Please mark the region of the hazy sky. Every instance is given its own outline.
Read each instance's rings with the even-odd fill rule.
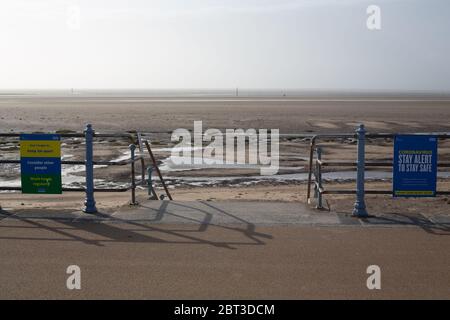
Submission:
[[[357,0],[165,0],[158,1],[140,0],[0,0],[0,89],[21,88],[230,88],[238,86],[243,88],[329,89],[450,90],[450,0],[375,0],[371,1]],[[366,9],[371,3],[381,7],[381,30],[371,31],[366,26],[367,15]]]

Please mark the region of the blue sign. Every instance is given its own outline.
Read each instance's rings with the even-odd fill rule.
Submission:
[[[393,197],[432,197],[436,195],[437,165],[437,137],[426,135],[396,135],[394,143],[393,185]]]
[[[21,157],[21,174],[61,174],[61,158],[29,158]]]

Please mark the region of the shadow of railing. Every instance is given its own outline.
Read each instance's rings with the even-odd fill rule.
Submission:
[[[428,233],[435,235],[439,235],[450,236],[450,223],[446,223],[432,222],[427,218],[422,216],[400,213],[391,213],[378,216],[371,216],[368,218],[361,218],[361,221],[368,225],[380,225],[384,226],[388,225],[407,226],[415,226],[419,227]]]
[[[155,217],[144,221],[136,220],[129,220],[102,213],[91,215],[92,219],[71,219],[57,218],[49,220],[48,218],[37,218],[25,217],[6,211],[1,211],[0,220],[10,218],[6,221],[19,221],[27,225],[9,224],[4,221],[0,224],[0,228],[27,228],[40,229],[50,233],[40,236],[27,236],[20,232],[16,235],[3,235],[0,231],[0,240],[59,241],[78,241],[84,244],[100,246],[115,242],[126,243],[173,244],[189,244],[208,245],[220,248],[234,249],[238,246],[259,245],[265,245],[264,241],[258,238],[273,239],[272,235],[259,232],[256,232],[256,226],[223,210],[207,204],[203,204],[220,213],[235,218],[240,224],[244,224],[244,228],[237,226],[220,225],[212,223],[213,214],[205,210],[179,203],[175,205],[195,210],[204,214],[204,219],[199,220],[178,214],[167,210],[168,203],[164,200],[158,209],[142,206],[157,213]],[[166,224],[155,223],[162,220],[165,215],[171,215],[189,222],[182,225],[187,229],[181,228],[176,223]],[[245,240],[235,240],[237,236],[243,236]],[[97,218],[107,223],[98,223]],[[191,228],[198,224],[198,229]],[[226,238],[220,241],[216,238]]]

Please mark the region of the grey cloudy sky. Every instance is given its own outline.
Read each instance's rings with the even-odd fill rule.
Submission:
[[[253,88],[376,90],[427,90],[450,91],[450,0],[390,0],[386,1],[342,0],[163,0],[159,1],[129,0],[125,1],[111,0],[0,0],[0,89],[21,88],[228,88],[236,87]],[[367,8],[371,3],[381,7],[382,30],[372,32],[366,28]],[[78,9],[80,14],[79,29],[76,17]]]

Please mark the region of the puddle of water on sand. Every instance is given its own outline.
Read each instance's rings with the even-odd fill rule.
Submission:
[[[159,167],[161,171],[169,172],[184,171],[203,169],[207,168],[208,169],[258,169],[262,166],[258,165],[245,163],[235,163],[227,164],[224,160],[220,159],[215,160],[213,159],[208,159],[216,162],[213,164],[203,164],[205,158],[195,157],[187,157],[171,156],[171,157],[164,159]]]
[[[173,184],[198,186],[225,185],[235,186],[256,184],[262,182],[282,183],[283,182],[304,182],[308,180],[308,173],[297,173],[293,174],[284,174],[269,176],[238,176],[216,177],[178,177],[174,176],[165,178],[168,183]],[[352,172],[333,172],[323,173],[322,177],[324,181],[352,181],[356,180],[356,172]],[[392,172],[376,171],[366,171],[365,175],[367,181],[388,181],[392,180]],[[439,172],[437,177],[446,179],[450,178],[450,172]]]
[[[154,153],[159,152],[189,152],[197,150],[202,150],[205,148],[201,147],[168,147],[164,148],[152,148],[152,150]]]
[[[239,187],[237,186],[251,185],[264,182],[274,183],[295,182],[305,182],[308,178],[308,173],[303,172],[301,173],[281,174],[269,176],[254,175],[250,176],[231,176],[209,177],[187,176],[171,176],[165,177],[167,184],[172,187],[185,185],[194,186],[207,186],[222,185]],[[62,179],[64,187],[77,187],[84,186],[85,180],[85,176],[75,175],[85,170],[84,165],[62,165]],[[322,174],[323,181],[352,181],[356,180],[356,172],[352,171],[340,171],[336,172],[327,172]],[[205,168],[205,165],[191,165],[184,167],[173,167],[169,164],[170,156],[162,161],[160,167],[161,171],[170,172],[197,170]],[[260,166],[243,163],[228,164],[220,163],[219,164],[206,166],[206,168],[227,169],[260,169]],[[392,180],[392,172],[388,171],[366,171],[366,180],[371,180],[388,181]],[[106,181],[102,179],[95,179],[96,186],[110,188],[125,187],[128,183]],[[1,186],[16,187],[20,187],[20,177],[12,179],[0,179]],[[130,158],[130,151],[128,150],[112,161],[117,162],[125,160]],[[18,164],[8,165],[8,171],[19,173],[21,168]],[[450,172],[439,172],[437,177],[446,179],[450,178]],[[305,167],[280,167],[280,169],[293,170],[301,170]],[[107,167],[106,165],[97,165],[93,168],[102,168]],[[73,157],[73,155],[65,154],[64,159]],[[170,148],[162,148],[158,150],[173,150]],[[183,160],[190,160],[196,158],[187,157]],[[190,151],[195,148],[189,148]]]

